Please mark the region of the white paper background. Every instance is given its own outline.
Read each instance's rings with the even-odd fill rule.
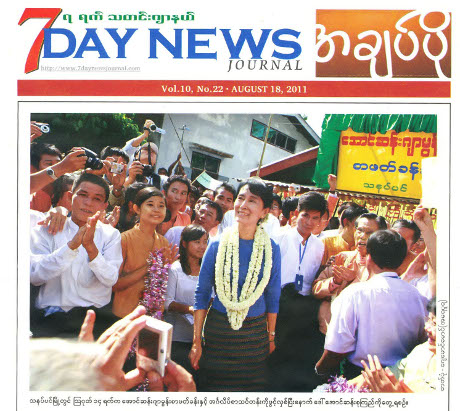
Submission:
[[[166,56],[159,65],[146,60],[148,38],[147,23],[143,31],[147,40],[137,42],[135,47],[129,49],[129,65],[143,65],[141,74],[123,74],[123,79],[239,79],[314,80],[314,64],[313,51],[314,41],[315,7],[301,1],[276,2],[272,1],[253,3],[238,1],[228,3],[179,1],[167,3],[138,2],[134,5],[109,3],[96,6],[94,2],[73,3],[68,10],[61,2],[38,3],[29,1],[6,5],[5,22],[1,29],[3,58],[2,72],[3,172],[3,198],[1,202],[4,232],[2,246],[4,263],[3,282],[1,289],[3,367],[0,380],[4,395],[3,409],[57,409],[29,405],[29,398],[39,396],[28,392],[28,248],[29,121],[31,112],[221,112],[275,112],[308,114],[310,124],[319,135],[323,114],[376,113],[438,114],[438,143],[439,171],[436,176],[443,199],[438,210],[438,300],[449,300],[450,314],[454,319],[450,336],[452,348],[449,353],[451,398],[450,408],[455,410],[456,376],[454,364],[459,364],[456,349],[458,329],[455,325],[459,284],[455,258],[459,245],[455,235],[458,228],[457,218],[458,188],[456,181],[458,174],[458,123],[459,109],[457,80],[459,76],[456,54],[458,38],[454,17],[452,35],[452,99],[287,99],[215,98],[178,98],[182,103],[174,103],[174,98],[116,98],[117,102],[112,98],[70,98],[81,103],[61,103],[65,98],[17,98],[16,79],[52,78],[93,79],[119,78],[121,74],[109,73],[73,74],[37,72],[24,75],[24,63],[30,46],[43,23],[29,20],[20,28],[17,23],[25,7],[63,7],[65,13],[91,13],[97,10],[115,13],[144,11],[153,13],[160,9],[165,14],[181,14],[187,11],[195,11],[195,27],[204,28],[297,28],[302,30],[302,55],[304,70],[300,72],[226,72],[227,55],[222,62],[174,61]],[[387,9],[446,8],[455,16],[458,6],[445,1],[430,2],[426,1],[387,1],[374,6]],[[415,395],[405,396],[410,402],[408,409],[447,409],[447,398],[444,392],[431,395]],[[368,9],[372,4],[362,1],[338,2],[316,3],[317,8],[335,8]],[[77,33],[80,22],[68,26],[56,22],[55,27],[71,28]],[[99,27],[121,27],[116,21],[110,26],[103,21]],[[384,395],[383,400],[401,399],[402,396]],[[289,395],[293,398],[310,398],[310,394]],[[166,24],[156,26],[168,31],[174,26]],[[126,393],[116,398],[130,398],[137,394]],[[240,101],[240,104],[224,104],[225,101]],[[218,51],[221,45],[217,40],[213,44]],[[317,409],[337,409],[332,405]],[[275,397],[260,393],[259,398]],[[163,394],[152,394],[156,398],[164,398]],[[245,393],[231,398],[246,398]],[[98,398],[110,398],[110,395],[102,394]],[[85,64],[91,64],[91,59],[85,59]],[[112,409],[132,409],[119,406]],[[91,409],[102,408],[94,405]]]

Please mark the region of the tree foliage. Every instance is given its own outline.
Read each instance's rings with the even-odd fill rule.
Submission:
[[[63,153],[76,146],[89,148],[98,153],[106,146],[123,147],[128,140],[142,133],[143,125],[146,119],[151,119],[160,127],[162,126],[164,114],[151,114],[103,113],[36,113],[31,115],[31,120],[39,122],[48,123],[50,127],[50,133],[44,134],[35,141],[38,141],[55,144]]]

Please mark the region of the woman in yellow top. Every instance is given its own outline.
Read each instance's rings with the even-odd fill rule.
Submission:
[[[161,235],[156,232],[157,226],[162,223],[166,215],[166,201],[164,195],[157,188],[147,187],[138,192],[135,198],[133,207],[139,219],[139,223],[129,230],[122,233],[121,238],[123,261],[121,266],[117,283],[113,286],[114,296],[112,310],[116,316],[123,317],[128,314],[139,304],[144,288],[144,279],[148,269],[148,261],[149,253],[156,249],[164,249],[165,259],[172,261],[171,257],[176,254],[177,249],[171,248],[169,242]]]

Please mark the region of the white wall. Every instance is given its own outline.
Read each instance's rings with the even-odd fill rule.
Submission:
[[[263,141],[249,135],[253,119],[268,125],[269,114],[170,114],[180,138],[183,132],[178,129],[185,124],[191,130],[184,132],[183,146],[190,160],[192,155],[192,150],[198,151],[190,143],[195,143],[235,156],[232,158],[226,158],[204,151],[204,153],[221,159],[219,174],[228,178],[249,177],[248,171],[258,166],[263,147]],[[182,147],[167,114],[162,127],[167,131],[161,138],[157,167],[168,167],[176,158]],[[296,153],[311,147],[310,143],[283,115],[272,115],[271,127],[280,131],[297,140]],[[263,164],[267,164],[286,157],[292,154],[286,150],[267,144]],[[190,164],[182,150],[182,164],[186,167],[190,167]]]

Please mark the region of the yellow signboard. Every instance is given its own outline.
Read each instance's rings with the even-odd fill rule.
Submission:
[[[435,157],[437,153],[437,138],[435,133],[413,132],[405,132],[397,133],[391,130],[384,134],[357,133],[349,129],[342,132],[340,137],[337,179],[337,188],[340,190],[416,199],[420,199],[422,195],[421,182],[421,158]]]

